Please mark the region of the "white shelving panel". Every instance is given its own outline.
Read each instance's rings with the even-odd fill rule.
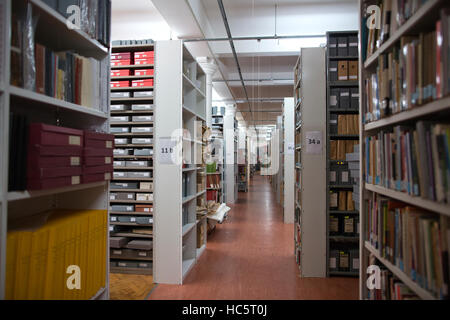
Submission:
[[[154,209],[156,213],[154,220],[154,262],[153,267],[154,281],[158,283],[175,284],[182,284],[184,279],[197,261],[198,255],[201,251],[197,250],[197,230],[202,222],[206,231],[206,218],[197,223],[196,208],[199,201],[206,199],[206,183],[201,190],[197,190],[197,170],[202,163],[202,153],[203,143],[196,143],[202,140],[202,132],[199,132],[204,124],[206,109],[206,101],[204,92],[206,76],[195,60],[180,40],[156,41],[155,50],[155,94],[155,104],[159,107],[155,108],[155,146],[154,165],[155,169],[154,180],[157,187],[154,191]],[[161,152],[161,147],[167,147],[167,141],[172,141],[173,157],[166,161]],[[187,194],[183,197],[183,175],[190,178],[187,187]],[[184,210],[187,210],[187,221],[183,224]],[[205,236],[203,245],[206,245],[206,233]],[[187,167],[182,168],[185,162]],[[183,135],[183,131],[189,135]]]
[[[284,194],[283,213],[284,223],[294,223],[294,215],[295,195],[294,191],[295,179],[295,175],[293,175],[295,163],[295,157],[293,148],[294,146],[295,122],[294,97],[284,98],[283,108],[284,124],[284,147],[283,151],[284,155],[284,162],[283,166],[284,172]]]
[[[102,110],[94,109],[60,100],[10,85],[10,57],[11,47],[10,40],[11,28],[12,0],[5,0],[0,2],[0,150],[4,151],[0,154],[0,300],[5,299],[6,266],[6,258],[8,223],[16,219],[40,214],[45,211],[54,209],[93,210],[108,210],[108,185],[106,181],[39,191],[8,191],[9,131],[9,124],[10,112],[14,111],[25,113],[31,121],[56,125],[56,113],[60,121],[60,125],[85,130],[93,130],[108,132],[109,124],[109,96],[106,94],[104,101],[100,101]],[[38,26],[36,36],[40,43],[56,51],[61,50],[73,50],[81,55],[101,61],[103,66],[109,65],[109,49],[90,37],[81,30],[67,28],[66,19],[59,13],[40,0],[29,0],[32,6],[34,14],[39,14]],[[94,300],[103,299],[109,299],[109,255],[106,251],[105,275],[104,285],[90,298]],[[109,90],[109,72],[104,80],[105,92]],[[109,242],[108,235],[105,240],[105,248]]]

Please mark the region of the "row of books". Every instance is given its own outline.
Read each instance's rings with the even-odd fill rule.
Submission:
[[[349,135],[347,134],[355,135],[359,135],[359,115],[355,114],[356,115],[344,115],[330,114],[330,134]]]
[[[348,211],[354,211],[355,209],[355,203],[353,199],[353,192],[351,191],[331,191],[330,194],[330,203],[329,205],[331,210]]]
[[[409,19],[415,14],[426,1],[422,0],[382,0],[371,4],[377,6],[380,10],[380,15],[375,17],[376,19],[372,16],[377,11],[370,10],[368,14],[361,21],[363,33],[362,34],[362,44],[363,61],[367,57],[369,57],[385,42]]]
[[[365,82],[366,99],[365,122],[374,121],[387,116],[416,107],[445,96],[450,92],[450,63],[449,59],[450,49],[450,11],[442,9],[441,14],[441,20],[437,21],[435,31],[420,34],[416,36],[407,36],[400,38],[400,43],[389,52],[379,56],[377,70]]]
[[[331,272],[335,271],[346,272],[350,272],[359,273],[359,250],[356,248],[352,249],[344,248],[330,248],[329,265],[329,269]]]
[[[11,300],[70,300],[79,299],[84,300],[92,298],[105,284],[106,276],[106,250],[107,210],[58,210],[24,218],[10,223],[7,237],[6,282],[5,298]]]
[[[420,298],[406,285],[391,272],[387,269],[380,263],[379,263],[374,255],[370,254],[368,258],[368,265],[371,265],[380,267],[380,272],[379,287],[377,288],[376,278],[370,284],[373,289],[369,288],[367,295],[367,300],[420,300]]]
[[[111,0],[44,0],[42,1],[66,18],[70,18],[73,13],[72,6],[77,6],[80,10],[80,21],[79,21],[82,32],[83,31],[92,38],[97,40],[107,47],[110,47],[111,19]]]
[[[356,215],[346,215],[348,216],[330,214],[329,220],[329,231],[331,236],[359,236],[359,217]]]
[[[448,249],[450,245],[450,218],[444,215],[435,215],[425,210],[410,206],[404,203],[374,194],[371,199],[367,200],[366,237],[373,247],[378,250],[381,256],[388,260],[421,286],[439,298],[444,298],[448,296],[448,287],[450,274]]]
[[[424,121],[418,121],[415,127],[403,126],[396,126],[390,131],[380,131],[377,135],[366,137],[366,148],[365,179],[367,183],[379,185],[392,189],[435,201],[450,203],[450,125]]]
[[[357,140],[330,140],[330,160],[334,160],[345,161],[346,159],[346,154],[348,153],[352,153],[353,151],[354,146],[360,142]]]

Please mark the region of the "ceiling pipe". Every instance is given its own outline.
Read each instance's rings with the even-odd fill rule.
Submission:
[[[246,96],[250,111],[252,109],[250,103],[248,99],[248,95],[246,87],[243,78],[236,51],[234,45],[226,14],[224,6],[222,0],[217,0],[218,4],[222,17],[223,22],[227,33],[228,39],[234,58],[237,68],[239,75],[240,80]],[[252,119],[253,117],[253,112],[252,114]]]
[[[236,37],[232,37],[226,38],[222,37],[216,38],[202,38],[184,39],[183,42],[209,42],[232,41],[239,41],[258,40],[256,41],[265,40],[271,40],[294,39],[300,39],[315,38],[319,38],[326,37],[326,34],[319,34],[317,35],[289,35],[281,36],[277,35],[269,36],[254,36]]]

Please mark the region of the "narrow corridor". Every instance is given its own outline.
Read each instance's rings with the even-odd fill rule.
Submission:
[[[268,178],[260,176],[254,176],[250,185],[249,192],[245,193],[240,192],[238,200],[231,208],[228,219],[222,224],[217,226],[216,230],[208,237],[207,249],[201,257],[199,262],[187,277],[182,286],[159,284],[150,295],[150,299],[358,299],[358,278],[300,278],[294,255],[293,224],[283,224],[281,207],[277,204]]]

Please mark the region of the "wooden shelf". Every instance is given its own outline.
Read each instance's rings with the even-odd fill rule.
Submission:
[[[424,105],[415,107],[409,110],[401,112],[379,120],[368,123],[364,126],[364,131],[370,131],[385,127],[395,125],[404,122],[417,119],[417,118],[445,111],[450,111],[450,96],[437,100],[433,101]]]
[[[359,114],[359,110],[358,109],[344,108],[330,108],[327,110],[331,113],[342,114]]]
[[[153,204],[153,201],[147,201],[131,200],[110,200],[110,203],[122,203],[139,204]]]
[[[106,181],[97,182],[85,184],[81,184],[52,189],[39,190],[31,191],[18,191],[8,192],[7,198],[9,202],[17,201],[45,196],[48,196],[67,192],[71,192],[81,190],[86,190],[92,188],[100,187],[101,186],[106,187]]]
[[[118,233],[113,233],[113,236],[125,237],[138,238],[142,238],[153,239],[153,235],[145,234],[128,233],[126,232],[116,232]]]
[[[357,236],[329,236],[329,240],[337,242],[348,241],[359,241],[359,237]]]
[[[114,222],[110,221],[109,224],[112,225],[126,226],[141,227],[152,227],[153,225],[153,223],[149,224],[140,224],[134,223],[118,222]]]
[[[350,211],[344,210],[346,211],[336,210],[329,210],[329,213],[335,215],[344,215],[359,214],[359,211]]]
[[[153,216],[153,212],[125,212],[115,211],[111,211],[108,213],[115,215],[125,215],[142,216]]]
[[[366,183],[365,185],[365,189],[388,197],[416,206],[421,208],[448,216],[450,216],[450,204],[440,203],[419,197],[413,196],[406,193],[393,190],[383,187]]]
[[[110,189],[111,192],[137,192],[148,193],[152,193],[153,191],[154,190],[137,189]]]
[[[114,178],[114,177],[110,180],[113,181],[153,181],[153,178]]]
[[[147,268],[137,268],[117,267],[110,267],[110,272],[113,273],[133,274],[139,274],[148,275],[152,275],[153,273],[153,269]]]
[[[415,14],[411,17],[401,26],[398,29],[394,34],[392,34],[388,40],[380,46],[380,48],[373,53],[370,57],[368,57],[364,63],[364,68],[369,68],[377,61],[379,56],[384,53],[394,45],[402,37],[406,35],[414,34],[418,34],[417,30],[420,30],[424,22],[425,24],[429,24],[436,21],[432,16],[437,16],[439,7],[438,5],[443,1],[440,0],[429,0],[421,6]]]
[[[110,259],[113,260],[120,260],[137,261],[153,261],[153,257],[132,257],[134,258],[126,257],[122,257],[118,255],[116,255],[110,254]],[[116,249],[119,250],[121,249]]]
[[[427,300],[436,300],[436,298],[428,291],[421,287],[408,276],[399,268],[391,263],[391,262],[380,256],[378,250],[372,247],[369,242],[365,241],[365,248],[371,253],[385,266],[406,285],[421,298]]]
[[[332,87],[357,87],[359,86],[359,82],[357,81],[329,81],[329,86]]]
[[[29,105],[36,109],[37,104],[38,105],[50,108],[68,110],[75,112],[79,114],[91,116],[101,119],[107,120],[109,117],[107,114],[96,109],[71,103],[28,90],[14,86],[9,86],[9,91],[12,99],[18,99],[23,100],[34,103]]]
[[[353,135],[345,134],[347,135],[341,134],[332,134],[330,135],[329,136],[330,140],[359,140],[359,135]]]

